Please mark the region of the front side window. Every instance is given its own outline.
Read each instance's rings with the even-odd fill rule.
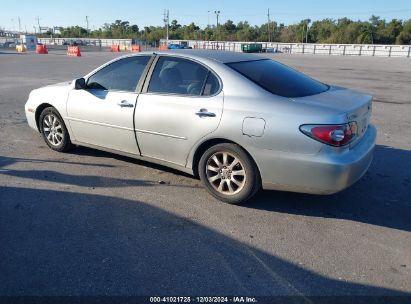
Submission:
[[[134,56],[130,57],[124,58],[114,62],[98,71],[88,79],[86,89],[95,90],[108,90],[127,91],[134,92],[141,76],[151,56]]]
[[[291,98],[308,96],[318,94],[326,91],[330,88],[322,83],[313,79],[306,75],[273,60],[263,59],[264,60],[246,61],[226,64],[264,89],[274,94],[285,97]]]
[[[153,71],[148,90],[148,92],[197,96],[202,94],[209,72],[207,68],[195,62],[186,59],[163,56],[161,56],[158,61]]]

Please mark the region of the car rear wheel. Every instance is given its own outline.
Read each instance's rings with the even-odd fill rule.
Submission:
[[[66,127],[63,120],[55,108],[51,107],[47,107],[42,111],[40,115],[39,122],[40,131],[47,145],[53,150],[60,152],[65,152],[69,150],[73,147]]]
[[[260,177],[257,168],[252,159],[248,156],[246,152],[237,145],[225,143],[213,146],[206,151],[202,156],[199,163],[199,175],[205,187],[213,196],[222,201],[232,204],[241,204],[248,200],[260,189],[261,185]]]

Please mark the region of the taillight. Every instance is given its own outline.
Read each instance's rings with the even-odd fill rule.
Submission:
[[[300,126],[301,132],[310,137],[316,140],[326,144],[339,147],[349,144],[353,140],[357,134],[357,126],[356,122],[351,122],[346,124],[332,125],[304,125]]]

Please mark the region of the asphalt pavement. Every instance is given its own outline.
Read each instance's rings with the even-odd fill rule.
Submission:
[[[309,296],[320,295],[341,296],[364,295],[411,295],[411,58],[346,57],[274,54],[267,55],[325,82],[349,87],[374,94],[373,121],[379,132],[374,162],[364,177],[349,189],[331,196],[318,196],[264,190],[244,206],[232,206],[213,199],[202,187],[200,181],[185,174],[163,167],[91,149],[79,147],[67,154],[51,151],[38,134],[27,126],[24,113],[24,105],[31,90],[41,86],[79,77],[120,54],[89,52],[78,58],[71,58],[60,52],[41,55],[2,52],[0,59],[0,296],[28,295],[111,295],[248,295],[253,296],[286,295]]]

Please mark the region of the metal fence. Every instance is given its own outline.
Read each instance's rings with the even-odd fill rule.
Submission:
[[[346,56],[368,56],[391,57],[411,57],[411,45],[375,45],[353,44],[316,44],[294,43],[256,42],[241,42],[219,41],[201,41],[189,40],[191,41],[186,41],[190,47],[197,49],[205,49],[220,50],[240,52],[242,51],[241,45],[255,43],[262,44],[263,51],[270,52],[274,52],[295,54],[335,55]],[[169,43],[180,43],[183,41],[177,40],[169,40]]]
[[[38,42],[47,45],[49,50],[58,50],[66,48],[70,44],[75,43],[80,46],[82,51],[109,51],[112,45],[119,45],[121,51],[131,50],[131,45],[140,45],[141,50],[145,51],[157,49],[159,45],[158,41],[145,41],[130,39],[107,39],[85,38],[38,38]]]
[[[242,52],[242,44],[250,44],[257,43],[262,45],[263,52],[273,52],[295,54],[335,55],[346,56],[367,56],[390,57],[411,57],[411,45],[377,45],[355,44],[320,44],[261,42],[246,42],[189,40],[183,42],[195,49],[203,49],[220,50]],[[150,50],[166,43],[165,39],[158,42],[137,41],[130,39],[106,39],[84,38],[38,38],[38,42],[45,44],[51,49],[59,49],[67,43],[78,42],[84,50],[107,50],[113,45],[119,45],[125,49],[130,49],[132,44],[139,44],[143,50]],[[0,47],[4,47],[11,42],[18,43],[18,39],[8,38],[0,38]],[[169,44],[178,44],[184,41],[180,40],[168,40]]]
[[[75,42],[81,45],[86,45],[104,47],[111,47],[111,45],[117,45],[124,46],[128,47],[132,45],[132,39],[106,39],[84,38],[77,38],[38,38],[38,42],[49,46],[56,45],[56,46],[60,45],[69,44]]]

